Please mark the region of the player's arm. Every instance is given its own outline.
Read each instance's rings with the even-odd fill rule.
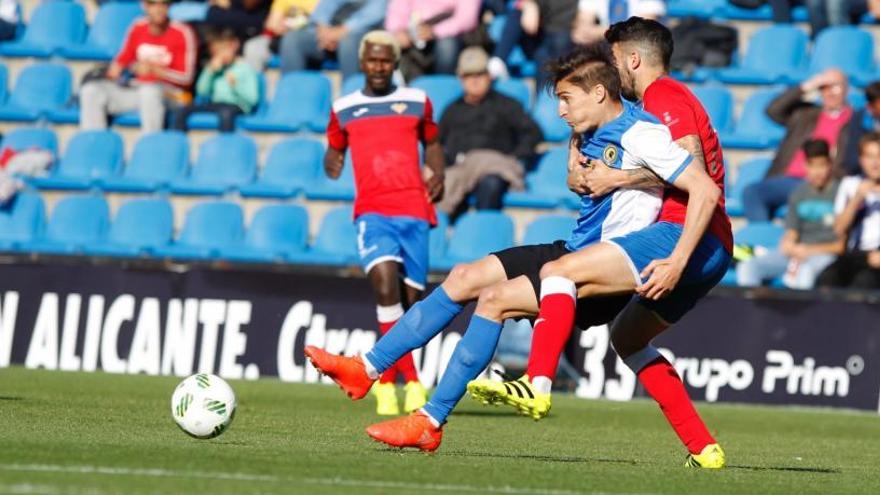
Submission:
[[[331,115],[327,129],[328,147],[325,153],[323,161],[324,169],[327,176],[332,179],[337,179],[341,174],[344,164],[344,158],[348,143],[345,131],[342,129],[335,111],[331,111]]]
[[[429,197],[432,202],[440,201],[443,197],[445,176],[445,161],[444,152],[439,140],[435,139],[434,141],[425,144],[425,166],[430,170],[431,175],[426,181],[426,187]]]
[[[569,140],[569,149],[567,165],[568,174],[567,177],[567,186],[573,192],[580,195],[588,194],[589,190],[585,181],[586,168],[587,158],[580,153],[580,136],[576,134],[572,134]]]

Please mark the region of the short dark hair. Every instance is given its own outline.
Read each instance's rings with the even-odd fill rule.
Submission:
[[[557,59],[546,64],[543,69],[547,75],[547,90],[552,92],[557,84],[565,80],[587,91],[596,84],[601,84],[606,90],[614,101],[620,101],[621,81],[608,45],[603,42],[596,42],[578,47]]]
[[[826,140],[821,138],[813,139],[812,138],[805,141],[802,147],[807,159],[821,157],[830,158],[830,148],[829,144]]]
[[[207,43],[217,42],[236,41],[240,41],[239,37],[234,29],[227,27],[223,28],[217,28],[210,31],[205,35]]]
[[[868,103],[872,103],[880,99],[880,81],[874,81],[868,85],[865,89],[865,95]]]
[[[645,50],[648,56],[655,57],[654,63],[661,63],[664,69],[668,69],[674,46],[671,31],[660,23],[654,20],[633,16],[626,20],[611,25],[605,32],[605,38],[609,44],[631,42],[640,44]]]
[[[865,134],[860,138],[859,143],[859,152],[862,153],[865,147],[869,144],[876,144],[880,145],[880,132],[872,131]]]

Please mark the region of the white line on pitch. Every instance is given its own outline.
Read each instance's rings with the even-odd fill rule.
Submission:
[[[36,464],[0,464],[0,470],[28,472],[41,472],[87,474],[110,475],[156,477],[174,477],[242,481],[280,481],[276,476],[239,473],[212,472],[198,471],[179,471],[160,469],[150,469],[115,467],[97,466],[58,465]]]
[[[554,489],[529,488],[506,486],[482,486],[451,484],[419,483],[388,481],[359,480],[340,478],[304,478],[304,483],[338,486],[396,489],[413,491],[417,490],[424,491],[459,492],[484,493],[519,495],[578,495],[588,493],[594,495],[601,495],[603,492],[585,492]]]

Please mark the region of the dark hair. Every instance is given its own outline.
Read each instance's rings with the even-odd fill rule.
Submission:
[[[860,138],[859,143],[859,153],[863,152],[865,147],[869,144],[874,143],[880,145],[880,132],[872,131],[865,134]]]
[[[219,42],[233,41],[234,40],[238,41],[239,38],[235,30],[227,27],[228,28],[217,28],[210,31],[205,35],[206,40],[208,43]]]
[[[657,21],[634,16],[626,20],[611,25],[605,32],[605,38],[609,44],[630,42],[640,44],[647,56],[654,57],[653,63],[661,63],[664,69],[668,69],[674,46],[672,35],[670,30]]]
[[[880,99],[880,81],[876,81],[869,84],[865,89],[865,95],[868,103],[872,103]]]
[[[824,139],[819,138],[815,139],[809,139],[804,142],[802,149],[808,159],[820,157],[830,158],[830,150],[829,143]]]
[[[615,65],[608,45],[602,41],[577,47],[568,53],[545,65],[544,70],[547,75],[547,90],[552,92],[555,86],[564,79],[588,92],[593,85],[599,84],[603,85],[613,101],[620,101],[621,84],[620,77]]]

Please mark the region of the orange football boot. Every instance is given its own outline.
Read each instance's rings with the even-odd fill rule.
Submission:
[[[400,448],[409,447],[417,448],[423,451],[432,452],[439,447],[442,439],[442,428],[435,427],[430,420],[424,413],[418,411],[406,416],[370,425],[366,430],[367,434],[375,440],[391,446]]]
[[[304,351],[306,356],[317,370],[331,378],[352,400],[359,400],[367,394],[375,381],[368,376],[363,361],[359,356],[349,357],[331,354],[315,346],[306,346]]]

